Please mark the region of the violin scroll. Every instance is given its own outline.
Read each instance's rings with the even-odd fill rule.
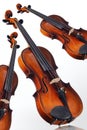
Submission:
[[[22,7],[22,6],[19,2],[16,6],[17,10],[18,9],[17,13],[25,13],[23,12],[29,13],[29,11],[26,6]]]
[[[17,38],[18,34],[17,32],[13,32],[11,35],[7,35],[8,40],[11,44],[11,48],[13,48],[14,44],[16,44],[18,42],[14,39]],[[18,48],[21,46],[17,45],[15,46]]]
[[[11,44],[11,49],[12,47],[16,42],[17,41],[13,38],[15,38],[19,35],[15,32],[14,31],[11,35],[7,35],[8,40]]]
[[[5,18],[7,19],[13,16],[13,13],[9,10],[7,10],[5,14]]]
[[[3,19],[3,23],[4,22],[8,25],[13,25],[15,29],[16,27],[17,29],[17,23],[16,25],[17,22],[21,23],[22,25],[23,21],[21,18],[18,22],[17,19],[15,18],[10,18],[14,15],[13,14],[11,10],[7,10],[5,13],[5,19]]]
[[[7,10],[5,13],[5,19],[3,19],[3,22],[7,23],[7,25],[11,25],[11,24],[15,27],[13,28],[17,28],[16,21],[15,23],[16,19],[17,18],[10,18],[14,15],[13,14],[11,10]]]

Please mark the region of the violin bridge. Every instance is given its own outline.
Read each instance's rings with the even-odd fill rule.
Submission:
[[[74,32],[74,28],[72,28],[70,29],[68,34],[70,35],[72,35],[70,34]]]
[[[55,78],[50,81],[50,84],[57,83],[61,80],[59,77],[57,78]]]
[[[6,103],[4,104],[9,104],[10,102],[6,99],[1,99],[0,101]]]

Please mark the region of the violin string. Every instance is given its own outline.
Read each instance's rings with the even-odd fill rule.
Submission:
[[[16,54],[16,45],[14,45],[11,58],[9,66],[7,73],[5,84],[4,89],[7,93],[9,92],[10,94],[12,81],[13,74],[14,70],[13,72],[14,66],[14,62]],[[4,97],[7,98],[7,96]]]
[[[35,44],[25,29],[20,23],[21,22],[16,22],[17,25],[19,29],[23,35],[25,39],[31,48],[31,49],[39,62],[39,63],[43,69],[49,73],[52,79],[56,77],[58,76],[54,73],[54,69],[51,65],[51,63],[50,65],[44,56],[41,52],[40,50]]]
[[[31,49],[33,52],[37,59],[38,61],[39,59],[39,61],[42,66],[42,68],[43,66],[45,70],[53,70],[53,67],[51,65],[50,66],[43,55],[42,57],[42,54],[40,50],[35,44],[29,35],[26,31],[24,27],[19,23],[21,22],[16,22],[19,29],[23,35],[25,39],[31,48]]]
[[[68,25],[68,22],[65,23],[65,20],[63,23],[63,20],[59,21],[54,18],[52,18],[51,14],[49,17],[33,9],[31,9],[31,5],[30,7],[29,5],[27,9],[34,14],[40,17],[51,24],[52,25],[57,28],[61,30],[61,29],[65,29],[63,30],[67,31],[68,35],[72,34],[72,35],[76,37],[78,33],[78,31],[76,31],[76,30],[71,33],[70,32],[73,28]],[[79,40],[80,40],[78,37],[76,38]],[[56,16],[56,15],[55,14],[55,16]],[[60,18],[61,20],[61,17]]]
[[[45,66],[44,67],[46,71],[47,71],[50,76],[51,80],[53,80],[55,78],[59,77],[55,72],[54,67],[53,69],[53,65],[52,67],[50,63],[48,63],[48,62],[44,55],[42,54],[40,50],[35,44],[29,35],[26,31],[24,27],[19,23],[21,22],[17,22],[18,27],[21,32],[28,43],[35,56],[38,61],[39,58],[39,64],[42,65],[41,67]],[[54,86],[58,93],[59,95],[60,90],[60,86],[59,88],[58,83],[57,83],[55,84],[54,85]],[[65,103],[61,97],[60,99],[63,103],[64,104]],[[50,82],[49,83],[50,85]]]
[[[51,80],[58,77],[59,79],[59,77],[55,72],[55,71],[51,65],[49,64],[47,60],[44,56],[40,51],[39,49],[36,50],[36,46],[35,48],[35,52],[39,54],[41,57],[41,58],[45,64],[45,65],[47,69],[47,73],[48,72],[51,78]],[[57,82],[55,85],[54,83],[55,88],[57,91],[58,93],[60,91],[60,87],[59,89]],[[38,53],[37,51],[38,50]],[[51,69],[50,70],[50,68],[51,68]],[[61,81],[61,83],[62,83],[62,82]]]
[[[37,11],[35,11],[35,10],[28,7],[28,10],[38,16],[44,19],[50,23],[54,26],[61,29],[63,28],[68,31],[72,28],[68,25],[68,27],[66,24],[61,21],[62,22],[57,21],[51,17],[49,17]]]

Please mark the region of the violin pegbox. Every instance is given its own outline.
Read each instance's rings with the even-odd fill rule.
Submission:
[[[16,5],[17,11],[18,9],[17,13],[25,13],[23,12],[29,13],[29,11],[26,6],[22,7],[23,6],[19,3]]]
[[[5,19],[3,19],[3,23],[4,22],[8,25],[13,25],[15,29],[16,27],[17,29],[16,21],[18,20],[15,18],[10,18],[14,15],[13,14],[11,10],[7,10],[5,13]]]
[[[14,39],[17,38],[18,34],[17,32],[13,32],[12,34],[8,35],[7,36],[8,40],[11,44],[10,47],[13,48],[15,44],[17,48],[21,47],[18,45],[16,45],[17,41]]]

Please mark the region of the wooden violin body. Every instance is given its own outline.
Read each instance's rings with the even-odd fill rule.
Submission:
[[[41,31],[44,35],[49,37],[53,39],[56,39],[62,42],[63,44],[63,49],[65,49],[68,54],[74,58],[79,59],[84,59],[86,58],[86,54],[80,54],[80,49],[83,45],[84,47],[84,42],[83,42],[79,40],[71,34],[69,36],[69,31],[63,29],[59,29],[54,26],[45,20],[43,20],[40,25],[41,27],[40,31],[41,29]],[[61,17],[56,15],[53,15],[49,16],[49,17],[54,19],[55,21],[62,22],[68,26],[68,22],[67,22]],[[80,28],[81,29],[76,30],[76,32],[79,32],[77,33],[82,34],[83,38],[84,36],[87,41],[87,31]]]
[[[9,67],[5,65],[1,65],[0,68],[0,91],[1,95],[0,93],[0,99],[1,99],[3,95],[4,97],[3,88],[4,84],[6,79],[6,77],[8,70]],[[14,71],[13,76],[11,88],[12,88],[11,94],[14,95],[14,93],[16,89],[18,82],[18,78],[16,73]]]
[[[39,113],[44,120],[51,124],[64,124],[68,122],[67,120],[58,120],[51,116],[51,113],[52,109],[58,106],[63,106],[63,104],[60,99],[57,90],[55,89],[55,85],[51,85],[50,83],[50,79],[47,73],[44,73],[44,72],[41,68],[32,52],[30,48],[25,48],[27,49],[24,49],[20,56],[18,60],[19,64],[19,65],[24,73],[25,73],[26,77],[31,78],[35,84],[36,88],[36,91],[34,95],[36,103],[37,108]],[[58,86],[58,87],[63,88],[66,92],[66,97],[67,101],[70,111],[72,114],[72,119],[70,120],[74,120],[82,111],[82,107],[83,108],[82,102],[79,96],[78,95],[70,85],[65,83],[61,84],[62,81],[59,81]],[[53,67],[56,72],[56,66],[53,58],[51,54],[45,48],[39,47],[39,48],[44,55],[46,59],[47,58],[49,62]]]
[[[9,108],[9,104],[6,104],[1,101],[0,102],[0,129],[3,130],[9,130],[9,129],[11,125],[12,110]],[[1,65],[0,68],[0,100],[5,98],[5,91],[3,91],[4,84],[6,79],[6,75],[8,70],[8,66],[4,65]],[[15,72],[14,72],[13,76],[14,74],[12,82],[12,88],[11,95],[14,95],[14,93],[16,89],[18,82],[18,78]],[[4,111],[4,115],[2,115],[2,109]]]
[[[9,130],[11,125],[12,115],[12,111],[10,109],[9,111],[5,113],[2,119],[0,119],[0,129],[3,130]]]

